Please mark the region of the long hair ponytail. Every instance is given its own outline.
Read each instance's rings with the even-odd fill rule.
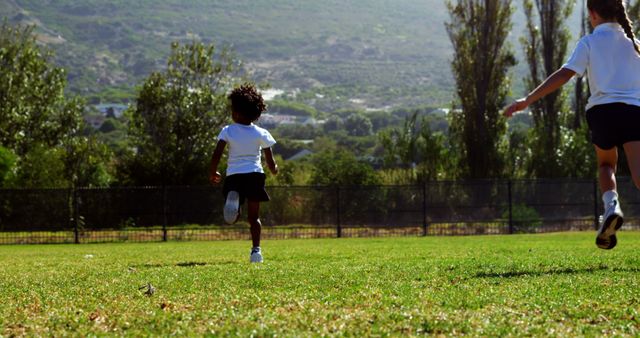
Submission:
[[[615,19],[620,26],[622,27],[626,35],[631,41],[636,52],[640,55],[640,49],[636,41],[631,22],[627,15],[625,6],[623,0],[587,0],[587,5],[588,9],[597,12],[603,19],[610,20]]]
[[[620,0],[618,0],[618,4],[616,14],[616,20],[621,26],[625,32],[626,36],[630,39],[633,45],[636,52],[640,55],[640,49],[636,41],[634,31],[633,33],[632,23],[627,15],[624,3]]]

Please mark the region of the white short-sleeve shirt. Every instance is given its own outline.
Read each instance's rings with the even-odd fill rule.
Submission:
[[[562,67],[573,71],[582,76],[587,73],[591,95],[587,104],[587,110],[596,105],[611,103],[623,103],[640,106],[640,57],[633,47],[630,39],[626,36],[624,31],[618,23],[604,23],[597,26],[592,33],[581,38],[568,61]]]
[[[229,148],[228,165],[226,175],[229,176],[235,174],[260,172],[258,173],[264,173],[262,166],[261,159],[261,150],[272,147],[276,142],[272,136],[268,131],[253,124],[246,125],[235,123],[223,128],[218,137],[218,140],[224,140],[227,144]]]

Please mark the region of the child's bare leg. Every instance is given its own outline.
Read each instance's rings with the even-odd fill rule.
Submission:
[[[623,216],[618,199],[616,180],[615,175],[618,157],[617,148],[615,147],[609,150],[604,150],[596,146],[597,159],[599,168],[599,183],[603,193],[602,198],[604,205],[604,212],[600,226],[597,231],[596,244],[599,248],[608,250],[614,248],[617,243],[616,231],[623,225]]]
[[[633,142],[629,142],[623,145],[629,166],[630,171],[634,182],[636,187],[640,190],[640,141],[635,141]]]
[[[252,237],[253,247],[260,247],[261,227],[261,223],[259,217],[260,201],[254,201],[248,200],[248,219],[251,227],[250,229]]]
[[[604,150],[596,146],[596,152],[598,165],[599,175],[599,183],[602,193],[612,190],[616,192],[617,188],[615,174],[616,170],[618,157],[617,148],[613,148],[609,150]]]

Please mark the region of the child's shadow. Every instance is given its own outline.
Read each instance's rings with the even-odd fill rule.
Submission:
[[[154,264],[150,263],[138,265],[130,266],[133,268],[153,268],[176,267],[190,267],[207,266],[224,265],[237,264],[237,262],[228,260],[230,261],[201,262],[196,262],[192,261],[186,262],[181,262],[174,264]]]

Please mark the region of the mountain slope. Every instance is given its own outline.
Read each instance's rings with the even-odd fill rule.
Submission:
[[[299,0],[189,0],[137,0],[132,2],[120,0],[5,0],[0,6],[0,15],[8,18],[11,23],[38,24],[41,40],[56,51],[58,62],[68,70],[71,90],[85,96],[114,100],[130,98],[137,85],[151,72],[163,68],[171,42],[196,40],[231,45],[258,81],[268,81],[273,87],[297,93],[296,98],[328,110],[350,105],[379,108],[390,105],[445,104],[450,100],[453,86],[449,63],[452,52],[443,24],[448,18],[445,3],[439,0],[325,0],[321,1]],[[518,13],[513,17],[516,24],[512,41],[516,50],[522,49],[516,40],[522,33],[522,15]]]

